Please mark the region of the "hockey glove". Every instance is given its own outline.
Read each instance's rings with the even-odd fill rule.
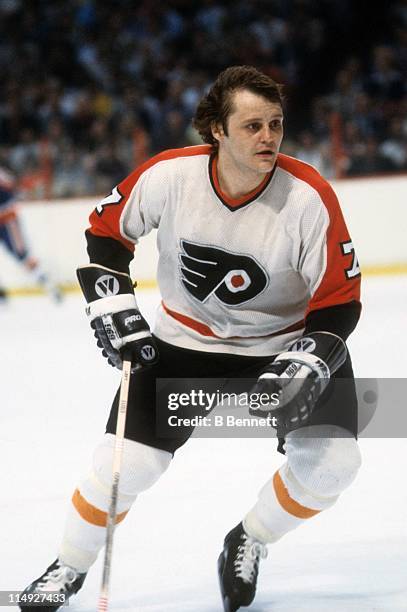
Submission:
[[[110,365],[122,370],[122,358],[125,353],[132,359],[132,372],[137,367],[157,364],[158,356],[158,351],[154,340],[151,335],[148,324],[139,311],[131,279],[128,274],[120,272],[95,264],[91,264],[77,268],[77,276],[83,293],[88,304],[86,310],[97,339],[97,345],[102,349],[102,353]]]
[[[328,332],[313,332],[296,341],[289,351],[279,354],[273,363],[266,367],[253,388],[250,394],[267,394],[271,402],[255,409],[251,408],[249,412],[254,415],[276,417],[277,429],[281,432],[288,432],[304,425],[310,417],[318,399],[326,388],[332,375],[346,360],[347,350],[345,343],[340,337]]]

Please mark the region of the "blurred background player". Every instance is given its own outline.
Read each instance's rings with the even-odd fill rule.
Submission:
[[[10,255],[21,264],[34,281],[39,285],[56,301],[60,301],[62,297],[61,291],[49,278],[36,258],[30,253],[18,213],[17,206],[16,185],[13,176],[4,168],[0,166],[0,242]],[[0,286],[0,299],[5,300],[7,296],[7,292],[5,288]]]

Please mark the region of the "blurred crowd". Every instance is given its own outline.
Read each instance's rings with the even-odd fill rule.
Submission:
[[[160,0],[0,0],[0,161],[17,175],[21,190],[31,197],[70,197],[109,192],[113,186],[150,155],[163,149],[201,142],[190,123],[197,102],[220,70],[232,64],[253,64],[285,85],[286,109],[286,135],[283,150],[317,167],[327,178],[407,171],[407,105],[405,77],[407,70],[407,0],[389,0],[384,4],[345,0]]]

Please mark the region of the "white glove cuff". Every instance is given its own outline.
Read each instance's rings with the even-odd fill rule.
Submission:
[[[89,303],[86,308],[86,312],[90,320],[92,320],[99,316],[116,313],[122,311],[132,309],[139,310],[136,299],[134,294],[121,294],[114,296],[99,299]]]
[[[288,351],[283,353],[279,354],[275,361],[276,363],[280,361],[286,360],[291,361],[305,365],[312,369],[317,374],[319,378],[329,379],[331,374],[328,365],[319,357],[311,353],[304,351]]]

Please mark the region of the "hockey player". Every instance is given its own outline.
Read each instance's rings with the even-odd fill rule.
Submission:
[[[23,265],[25,269],[33,279],[37,283],[56,301],[60,301],[62,297],[60,290],[51,281],[41,266],[37,259],[30,254],[18,214],[16,203],[16,187],[14,177],[4,168],[0,167],[0,241],[13,258]],[[8,296],[5,288],[0,288],[0,299],[4,299]]]
[[[250,604],[254,598],[260,559],[266,556],[267,546],[333,504],[353,480],[361,462],[356,437],[356,405],[351,362],[344,343],[359,319],[360,274],[350,238],[334,191],[313,167],[278,152],[284,132],[281,87],[253,67],[239,66],[224,70],[197,108],[194,123],[206,144],[163,152],[142,165],[112,191],[93,211],[87,236],[90,263],[77,271],[87,303],[87,312],[105,358],[121,369],[123,351],[131,353],[134,369],[131,379],[116,523],[122,522],[137,496],[156,482],[168,467],[174,452],[185,442],[192,429],[181,439],[158,438],[155,427],[155,378],[160,377],[258,377],[256,391],[283,393],[279,451],[285,454],[285,462],[263,487],[253,508],[242,513],[242,521],[227,534],[218,564],[223,603],[228,612]],[[66,526],[56,561],[25,592],[60,592],[68,597],[79,589],[104,543],[112,475],[112,458],[118,402],[116,394],[102,443],[96,448],[92,468],[73,494]],[[153,335],[139,311],[128,269],[136,242],[154,228],[158,228],[158,281],[162,298]],[[331,396],[329,411],[322,396],[339,378],[350,379]]]

